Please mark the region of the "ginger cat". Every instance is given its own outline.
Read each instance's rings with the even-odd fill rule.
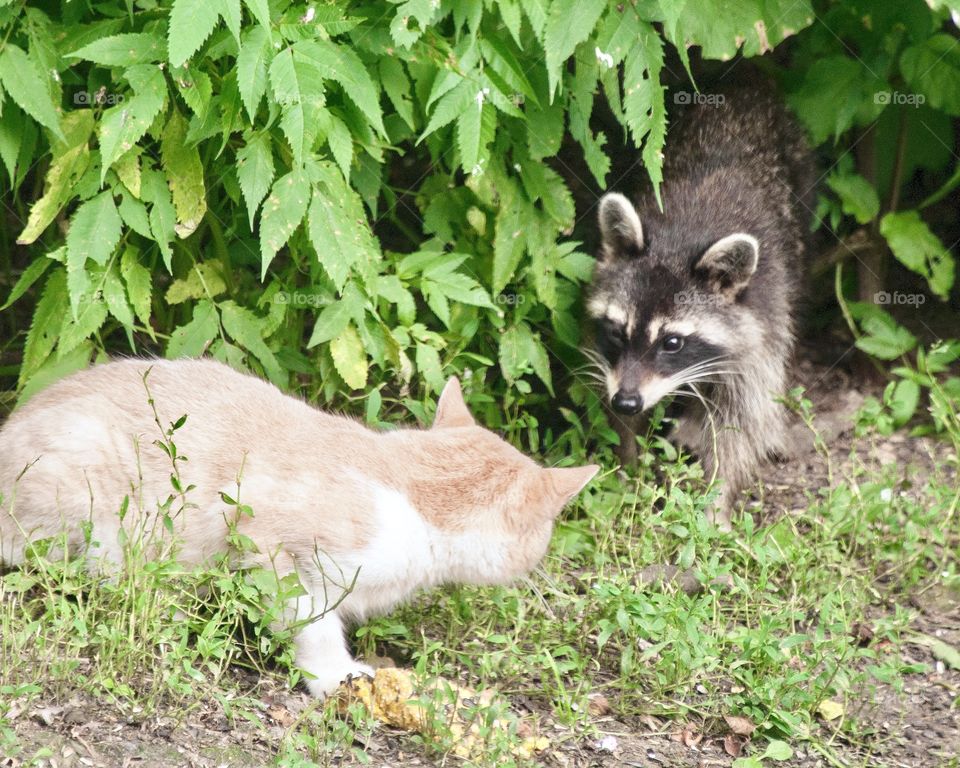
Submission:
[[[177,462],[186,501],[173,520],[179,562],[194,566],[227,549],[231,523],[254,542],[260,553],[246,554],[241,564],[275,567],[280,577],[295,570],[307,594],[290,604],[290,617],[310,620],[295,637],[296,664],[308,674],[308,688],[317,697],[331,693],[348,675],[371,674],[370,668],[352,659],[344,639],[344,624],[388,611],[420,589],[443,583],[500,584],[530,571],[546,553],[555,517],[598,471],[597,465],[546,470],[471,419],[456,377],[446,382],[432,428],[375,432],[348,418],[323,413],[266,382],[210,360],[128,360],[105,363],[69,376],[31,398],[0,430],[0,563],[21,564],[26,541],[55,536],[65,530],[72,554],[86,547],[82,523],[92,523],[86,555],[92,564],[124,562],[119,532],[169,541],[159,508],[172,494],[173,461],[158,443],[172,423],[187,415],[171,439],[182,459]],[[253,508],[253,516],[240,515],[221,493]],[[124,519],[118,513],[127,496],[129,507]]]

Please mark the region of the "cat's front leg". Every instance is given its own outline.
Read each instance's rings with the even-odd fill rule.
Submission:
[[[323,698],[333,692],[347,677],[371,676],[375,673],[372,668],[353,659],[347,648],[342,620],[336,611],[330,611],[304,625],[295,638],[296,658],[297,666],[308,674],[306,682],[310,693],[319,698]],[[314,615],[312,599],[307,595],[297,599],[297,620],[307,619]]]

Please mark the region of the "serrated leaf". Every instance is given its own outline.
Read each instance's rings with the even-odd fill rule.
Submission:
[[[429,121],[418,142],[422,141],[430,134],[448,124],[457,118],[474,103],[477,96],[481,91],[471,79],[465,77],[462,82],[439,99]]]
[[[244,147],[237,151],[237,172],[239,184],[247,207],[250,229],[253,230],[255,214],[260,204],[267,195],[275,177],[275,172],[271,140],[268,134],[262,133],[251,136]]]
[[[434,16],[441,5],[433,0],[408,0],[397,6],[396,13],[390,24],[390,33],[395,43],[402,48],[408,48],[418,40],[429,25],[433,22]],[[411,28],[412,22],[416,25]]]
[[[17,407],[21,407],[25,403],[35,394],[45,389],[55,382],[77,371],[88,367],[95,348],[92,343],[85,341],[68,354],[59,355],[54,359],[49,359],[41,365],[38,369],[22,382],[22,388],[17,399]]]
[[[272,55],[268,30],[261,26],[255,26],[244,34],[236,61],[238,85],[242,101],[251,121],[253,121],[263,96],[266,91],[268,69]]]
[[[81,301],[89,286],[86,270],[88,258],[101,266],[105,265],[120,239],[122,222],[110,191],[105,191],[81,205],[71,219],[66,239],[68,287],[73,320],[78,320],[78,313]]]
[[[698,3],[662,4],[668,8],[672,6],[681,9],[673,22],[667,24],[668,37],[679,48],[685,48],[689,42],[701,45],[703,58],[727,60],[733,57],[740,48],[746,58],[767,52],[787,37],[808,26],[814,21],[814,14],[809,0],[766,0],[761,3],[730,3],[725,0],[698,0]]]
[[[107,319],[108,311],[102,295],[102,282],[98,282],[100,288],[96,291],[82,296],[78,310],[75,315],[67,314],[63,317],[57,348],[57,358],[61,359],[80,346],[83,342],[96,333]]]
[[[78,58],[108,67],[117,66],[127,67],[138,64],[145,64],[162,60],[166,52],[163,38],[157,33],[127,33],[103,37],[71,53],[65,54],[69,58]]]
[[[259,360],[271,381],[280,386],[285,386],[287,377],[272,351],[268,347],[262,337],[264,321],[248,309],[239,306],[230,300],[220,305],[222,322],[225,330],[237,343],[250,352]]]
[[[940,240],[929,228],[916,210],[888,213],[881,219],[880,230],[895,257],[908,268],[926,278],[932,291],[942,299],[946,299],[954,282],[955,266],[953,257]]]
[[[331,114],[329,117],[330,123],[327,138],[328,145],[345,179],[349,184],[351,166],[353,159],[353,139],[346,124],[335,115]]]
[[[325,40],[316,39],[297,43],[294,48],[298,56],[302,56],[316,66],[321,77],[325,79],[331,79],[340,84],[348,98],[355,103],[374,129],[381,135],[385,135],[377,90],[362,61],[352,48]]]
[[[856,346],[866,353],[883,360],[893,360],[905,354],[915,348],[917,340],[907,329],[897,324],[889,315],[881,314],[875,314],[865,319],[862,324],[866,334],[856,341]]]
[[[323,79],[315,66],[294,55],[292,48],[286,48],[275,57],[270,65],[269,76],[275,99],[282,106],[281,127],[293,151],[295,164],[302,167],[305,152],[311,142],[310,136],[315,135],[316,127],[313,120],[308,120],[323,106],[324,98]]]
[[[54,158],[47,172],[44,195],[31,206],[26,226],[17,239],[18,244],[31,244],[38,238],[76,192],[76,184],[89,165],[90,155],[88,143],[94,124],[92,111],[78,110],[67,115],[63,121],[64,142],[58,142],[53,148]]]
[[[244,3],[253,16],[265,29],[270,30],[271,22],[268,0],[244,0]]]
[[[362,340],[356,328],[351,323],[335,338],[330,343],[329,348],[336,370],[347,385],[352,389],[361,389],[366,385],[368,373],[368,361]]]
[[[124,252],[121,258],[120,269],[132,307],[136,315],[153,336],[153,331],[150,323],[151,315],[152,282],[150,271],[139,262],[137,252],[129,246]]]
[[[380,80],[387,95],[402,120],[413,130],[415,126],[413,107],[410,94],[411,88],[409,79],[400,60],[394,57],[385,57],[379,61]]]
[[[226,291],[226,284],[216,263],[208,262],[194,264],[186,278],[178,279],[171,284],[166,293],[165,298],[167,303],[173,305],[202,298],[214,298]]]
[[[161,158],[167,177],[177,218],[176,234],[181,238],[186,238],[196,230],[207,210],[203,168],[197,147],[187,145],[185,139],[188,125],[186,120],[178,111],[174,110],[164,129],[161,147]]]
[[[63,140],[59,117],[52,100],[46,76],[25,52],[8,40],[4,44],[0,57],[0,81],[13,101],[21,107],[26,113],[40,124],[53,132],[57,138]]]
[[[277,180],[264,204],[260,224],[261,262],[261,279],[265,276],[270,264],[278,251],[286,244],[306,213],[310,194],[310,187],[304,174],[299,171],[293,171]]]
[[[442,366],[438,352],[433,346],[417,341],[415,359],[418,373],[430,386],[436,392],[442,391],[445,384]]]
[[[240,0],[214,0],[218,12],[224,21],[239,46],[241,39],[242,13]]]
[[[170,13],[168,36],[169,62],[174,67],[181,66],[200,48],[216,27],[219,21],[217,4],[208,0],[174,0]]]
[[[456,135],[461,158],[461,165],[464,172],[477,176],[483,172],[483,167],[489,157],[489,145],[493,138],[496,126],[496,113],[493,107],[485,103],[481,97],[477,104],[471,105],[458,117]]]
[[[134,323],[134,315],[127,298],[126,292],[115,262],[106,272],[103,283],[103,298],[108,312],[112,315],[128,330],[132,330]]]
[[[153,169],[144,169],[142,173],[142,189],[143,199],[147,202],[152,203],[149,215],[150,228],[154,239],[160,249],[167,271],[171,273],[172,251],[170,244],[175,235],[176,215],[171,196],[166,180],[162,173]]]
[[[48,278],[34,312],[24,346],[23,355],[17,388],[22,388],[27,381],[43,364],[51,354],[56,344],[64,316],[69,310],[65,270],[58,268]]]
[[[134,198],[139,198],[141,185],[140,148],[135,146],[134,148],[120,157],[113,165],[113,169],[117,176]]]
[[[166,84],[161,70],[152,65],[137,65],[126,70],[124,75],[134,90],[134,96],[105,111],[101,119],[98,132],[102,159],[101,184],[105,179],[107,171],[119,157],[129,151],[144,135],[163,107],[166,95]]]
[[[49,266],[54,262],[49,259],[44,257],[40,257],[34,259],[18,278],[4,304],[0,308],[1,312],[9,307],[25,294],[28,289],[44,274]]]
[[[606,0],[553,0],[550,5],[544,33],[545,62],[548,76],[550,99],[552,101],[560,79],[563,65],[573,54],[577,46],[591,35],[603,11],[607,6]]]
[[[24,113],[18,108],[13,105],[7,105],[0,113],[0,156],[6,168],[11,182],[15,181],[17,161],[23,143],[24,133]]]
[[[322,178],[311,199],[308,221],[308,234],[319,261],[338,289],[342,291],[352,266],[380,259],[379,248],[365,217],[363,207],[357,195],[344,181],[338,170],[332,164],[327,163],[317,166]]]
[[[166,356],[169,360],[184,357],[199,357],[213,340],[220,334],[220,327],[217,309],[211,301],[202,300],[193,306],[193,316],[190,322],[174,330],[170,337],[166,351]]]
[[[662,40],[650,24],[641,24],[641,34],[638,44],[632,47],[624,65],[623,88],[623,105],[626,124],[637,147],[644,146],[643,155],[644,163],[653,183],[659,204],[659,184],[662,179],[662,153],[666,132],[666,116],[664,100],[664,89],[660,82],[660,75],[663,64]]]
[[[500,293],[512,279],[515,272],[521,261],[525,244],[523,233],[524,228],[528,222],[525,218],[515,191],[509,189],[504,191],[496,217],[492,282],[492,292],[496,295]]]
[[[318,316],[307,346],[310,348],[329,341],[341,334],[352,318],[357,321],[363,318],[365,312],[363,295],[353,283],[348,283],[342,293],[340,298],[327,305]]]

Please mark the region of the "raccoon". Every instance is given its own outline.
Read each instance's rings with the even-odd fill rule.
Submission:
[[[708,476],[722,481],[720,499],[711,511],[712,520],[727,528],[736,497],[755,476],[762,461],[783,451],[786,413],[776,399],[785,392],[786,372],[794,344],[794,311],[801,286],[814,193],[814,164],[803,134],[772,93],[739,91],[690,106],[668,131],[661,189],[662,212],[652,192],[641,195],[636,206],[616,191],[604,195],[599,206],[600,249],[586,308],[595,325],[593,358],[601,370],[621,444],[620,457],[624,464],[636,459],[635,435],[646,412],[667,396],[679,396],[683,409],[673,437],[700,456]]]

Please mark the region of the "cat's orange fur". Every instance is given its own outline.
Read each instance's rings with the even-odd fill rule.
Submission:
[[[70,549],[83,550],[82,522],[92,522],[91,546],[85,554],[92,562],[123,562],[119,533],[169,545],[157,510],[173,492],[171,459],[155,442],[163,437],[147,398],[148,387],[164,429],[185,414],[188,418],[171,440],[185,460],[178,464],[183,485],[196,486],[186,494],[187,505],[174,521],[178,560],[192,566],[227,550],[228,520],[255,543],[260,553],[245,560],[287,573],[295,570],[308,594],[291,605],[291,617],[313,619],[296,636],[297,664],[310,674],[309,687],[315,695],[329,694],[347,675],[370,671],[350,657],[343,638],[343,624],[388,610],[420,588],[447,582],[504,583],[534,568],[547,548],[554,518],[597,472],[597,466],[546,470],[474,421],[465,406],[458,381],[452,378],[442,392],[433,428],[375,432],[350,419],[323,413],[267,383],[210,360],[127,360],[107,363],[72,375],[31,398],[0,430],[0,561],[22,563],[26,541],[67,532]],[[253,517],[240,516],[221,497],[221,491],[254,509]],[[122,522],[117,511],[127,496],[130,510]],[[343,593],[355,575],[353,591]]]

